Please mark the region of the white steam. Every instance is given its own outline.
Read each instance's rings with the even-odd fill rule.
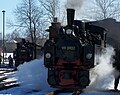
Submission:
[[[86,2],[88,0],[66,0],[65,4],[65,8],[70,9],[74,9],[75,11],[75,19],[83,19],[84,15],[85,10],[86,12],[85,8]]]
[[[82,7],[83,3],[85,0],[67,0],[66,6],[67,8],[80,9]]]
[[[114,74],[115,70],[112,66],[112,64],[114,60],[113,61],[113,56],[115,53],[114,54],[114,49],[111,47],[107,47],[103,52],[101,56],[96,56],[99,57],[95,59],[99,61],[99,63],[95,68],[91,69],[91,70],[90,74],[91,72],[90,80],[91,78],[91,82],[90,86],[85,90],[93,90],[100,89],[98,90],[102,89],[100,90],[104,89],[113,88],[113,85],[110,84],[113,84]]]

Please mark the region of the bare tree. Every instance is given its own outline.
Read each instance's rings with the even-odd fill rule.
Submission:
[[[57,15],[57,18],[60,14],[60,6],[59,8],[60,4],[59,0],[39,0],[40,3],[45,10],[45,13],[48,17],[51,23]]]
[[[93,3],[92,7],[89,7],[88,12],[90,14],[87,14],[87,17],[97,20],[103,20],[101,19],[111,18],[118,19],[119,21],[120,17],[120,9],[119,11],[120,7],[120,1],[118,0],[94,0],[93,2],[92,0],[92,5]]]
[[[24,31],[26,33],[27,37],[30,37],[32,42],[36,43],[38,37],[42,37],[47,35],[45,34],[44,30],[46,27],[46,20],[45,22],[44,17],[43,10],[39,7],[37,6],[35,0],[22,0],[22,3],[18,5],[15,11],[14,10],[15,15],[17,18],[18,27],[22,29],[22,31]]]
[[[20,38],[20,36],[19,32],[15,31],[14,31],[11,33],[6,34],[5,38],[7,42],[11,42],[12,41],[16,38]]]

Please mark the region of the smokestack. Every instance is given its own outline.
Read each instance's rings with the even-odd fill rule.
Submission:
[[[68,26],[72,26],[74,21],[75,10],[73,9],[67,9],[67,22]]]

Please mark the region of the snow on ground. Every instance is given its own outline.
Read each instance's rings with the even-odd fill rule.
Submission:
[[[6,90],[0,91],[0,95],[2,94],[3,95],[44,95],[49,92],[52,91],[56,90],[52,88],[48,85],[47,80],[47,68],[44,67],[43,60],[44,60],[42,57],[40,60],[36,59],[30,62],[24,63],[24,64],[19,66],[18,69],[18,70],[14,76],[14,77],[20,84],[20,86],[18,87],[11,88]],[[111,89],[113,89],[113,83],[114,77],[113,76],[115,72],[114,68],[111,67],[113,66],[109,63],[112,61],[113,52],[113,48],[108,48],[104,53],[103,55],[99,57],[99,60],[100,64],[96,66],[96,67],[91,70],[91,81],[90,86],[89,86],[83,91],[85,92],[79,95],[120,95],[120,91],[119,93],[111,92],[100,92],[100,90]],[[59,95],[71,95],[71,93],[63,93]],[[119,85],[119,91],[120,89],[120,83]]]
[[[44,95],[48,93],[46,92],[50,92],[46,90],[46,91],[32,92],[30,88],[29,90],[28,87],[22,87],[24,86],[20,87],[17,87],[6,90],[0,91],[0,95],[2,94],[3,95]],[[79,94],[82,95],[120,95],[120,92],[101,92],[95,91],[93,92],[86,92]],[[73,95],[70,93],[60,93],[62,94],[58,94],[61,95]]]
[[[24,63],[24,64],[19,66],[18,68],[18,72],[16,73],[16,77],[21,84],[21,86],[28,85],[32,86],[33,89],[37,89],[40,90],[38,89],[42,90],[46,88],[49,89],[47,88],[51,88],[50,87],[47,82],[47,68],[44,67],[43,62],[43,58],[39,60],[37,59],[30,62]]]

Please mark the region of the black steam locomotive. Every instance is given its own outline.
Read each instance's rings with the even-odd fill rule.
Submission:
[[[47,31],[49,31],[49,38],[44,45],[44,64],[47,69],[48,67],[48,82],[51,86],[55,88],[68,89],[83,89],[90,84],[89,73],[90,69],[94,67],[95,65],[95,59],[94,61],[96,51],[100,52],[105,46],[106,42],[106,33],[104,28],[92,25],[89,22],[85,23],[79,20],[74,20],[74,16],[75,10],[73,9],[67,9],[67,19],[68,25],[64,27],[60,25],[61,24],[55,21],[54,21]]]
[[[30,43],[29,41],[25,41],[25,39],[22,39],[22,42],[17,43],[17,46],[13,53],[13,57],[15,61],[15,66],[18,67],[19,65],[25,63],[23,62],[28,62],[34,59],[35,59],[34,53],[35,51],[35,47],[34,43]]]

